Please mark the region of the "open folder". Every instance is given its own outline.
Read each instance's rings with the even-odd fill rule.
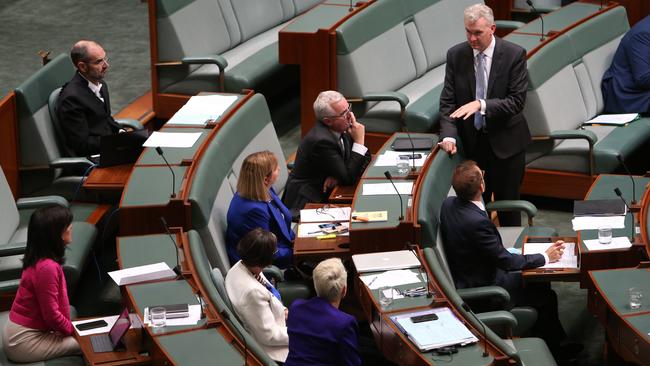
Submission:
[[[477,342],[478,338],[472,334],[469,330],[454,314],[449,307],[441,307],[417,312],[409,312],[391,316],[390,318],[402,332],[406,334],[411,341],[422,351],[426,351],[438,348],[455,345],[465,345],[471,343]],[[435,314],[435,320],[419,321],[413,321],[422,315]]]

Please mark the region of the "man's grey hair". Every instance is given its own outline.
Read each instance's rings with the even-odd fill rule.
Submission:
[[[472,24],[479,20],[480,18],[484,18],[490,26],[495,24],[494,21],[494,17],[493,12],[491,8],[481,3],[477,3],[468,7],[464,11],[464,18],[465,22]]]
[[[343,290],[347,283],[347,273],[344,266],[339,258],[330,258],[319,263],[313,271],[313,280],[315,289],[317,296],[327,299],[330,302],[341,299]]]
[[[337,91],[329,90],[320,92],[313,105],[314,113],[318,121],[321,121],[325,118],[334,116],[335,112],[331,105],[345,98],[341,93]]]
[[[88,47],[90,44],[94,44],[100,47],[102,46],[98,43],[90,40],[81,40],[76,43],[72,46],[70,53],[71,59],[74,66],[77,67],[77,63],[81,61],[88,61]]]

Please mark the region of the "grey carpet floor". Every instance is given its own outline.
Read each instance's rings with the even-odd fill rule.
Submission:
[[[112,107],[114,113],[150,89],[149,44],[147,4],[137,0],[0,0],[0,96],[3,96],[26,79],[40,67],[40,60],[36,53],[40,50],[52,51],[52,55],[67,53],[74,42],[83,38],[96,40],[103,44],[112,65],[106,80],[110,86]],[[558,292],[561,319],[571,340],[584,343],[586,348],[582,353],[576,364],[586,366],[602,365],[603,329],[586,309],[586,290],[579,289],[577,283],[554,283],[553,288]],[[534,199],[540,210],[535,224],[557,228],[561,235],[575,235],[570,227],[571,203],[560,200]],[[300,131],[295,121],[299,115],[296,103],[288,103],[293,109],[281,106],[272,118],[291,120],[278,131],[286,157],[294,152],[299,141]],[[98,295],[104,301],[120,301],[119,293],[109,286]]]

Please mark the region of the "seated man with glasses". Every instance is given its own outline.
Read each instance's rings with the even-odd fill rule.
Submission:
[[[97,42],[86,40],[80,40],[72,48],[70,53],[72,61],[77,71],[72,79],[64,85],[57,100],[56,113],[65,138],[65,144],[78,156],[89,156],[99,153],[100,137],[120,132],[121,127],[111,116],[109,93],[104,78],[109,67],[108,58],[105,51]]]
[[[314,110],[317,121],[314,126],[303,139],[298,149],[294,167],[289,176],[283,198],[284,203],[294,212],[301,209],[309,202],[326,202],[329,194],[336,185],[353,185],[359,178],[370,160],[368,149],[364,144],[365,127],[357,121],[348,102],[338,91],[323,91],[319,95],[314,103]]]

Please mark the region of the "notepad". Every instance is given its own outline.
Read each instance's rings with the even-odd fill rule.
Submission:
[[[631,113],[627,114],[607,114],[599,115],[592,119],[584,123],[584,125],[596,124],[605,125],[611,125],[620,126],[634,121],[640,118],[640,115],[637,113]]]
[[[562,256],[558,261],[546,264],[539,268],[578,268],[578,258],[575,251],[575,243],[564,243],[565,248]],[[525,255],[534,254],[540,254],[545,253],[548,248],[555,243],[525,243],[523,247],[523,252]]]
[[[134,267],[124,269],[110,272],[108,272],[109,276],[116,282],[118,286],[126,285],[140,282],[163,279],[168,279],[176,277],[175,272],[164,262]]]
[[[415,345],[422,351],[426,351],[438,348],[455,345],[464,345],[477,342],[478,338],[462,323],[448,307],[441,307],[417,312],[410,312],[391,316],[390,318],[402,332],[406,334],[411,341]],[[411,318],[429,314],[435,314],[438,319],[419,322],[413,322]]]

